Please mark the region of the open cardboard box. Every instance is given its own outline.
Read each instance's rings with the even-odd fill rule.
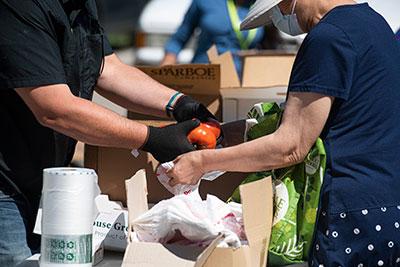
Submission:
[[[252,90],[271,88],[271,96],[267,96],[284,100],[291,71],[295,58],[295,54],[291,53],[275,52],[270,51],[258,53],[242,53],[243,63],[243,68],[242,79],[240,79],[235,67],[232,55],[229,51],[219,55],[215,46],[208,50],[208,56],[211,64],[194,64],[170,65],[158,67],[138,66],[138,68],[154,79],[162,84],[191,96],[204,104],[218,119],[222,118],[222,103],[220,98],[222,90],[226,91],[238,89],[247,90],[251,93]],[[132,119],[145,120],[160,120],[160,118],[129,112],[128,117]]]
[[[189,246],[173,245],[164,245],[157,243],[135,242],[128,238],[128,245],[124,257],[122,267],[129,267],[144,266],[151,267],[167,266],[182,267],[196,266],[217,267],[251,267],[266,266],[267,258],[267,251],[271,232],[273,212],[273,195],[271,178],[268,177],[261,180],[240,186],[240,192],[242,201],[244,225],[245,231],[249,244],[236,249],[216,247],[220,237],[217,237],[208,247],[200,249]],[[146,175],[144,170],[139,170],[132,178],[126,181],[127,196],[129,215],[129,221],[131,222],[140,215],[148,210],[147,189]],[[129,235],[132,235],[132,227],[129,227]]]

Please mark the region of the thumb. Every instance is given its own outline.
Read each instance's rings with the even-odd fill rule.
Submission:
[[[188,120],[181,123],[180,124],[181,128],[182,128],[186,135],[195,128],[199,126],[200,125],[200,121],[196,119],[194,120]]]

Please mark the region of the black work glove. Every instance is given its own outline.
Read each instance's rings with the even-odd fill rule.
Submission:
[[[173,112],[173,117],[174,117],[176,121],[180,122],[193,119],[194,118],[198,119],[203,122],[207,121],[210,119],[217,120],[215,116],[202,104],[190,97],[190,96],[185,95],[181,97],[180,97],[176,104],[174,105]]]
[[[146,142],[141,149],[145,151],[149,152],[153,155],[155,159],[162,163],[174,160],[178,156],[185,153],[196,150],[195,148],[188,140],[187,136],[191,130],[199,126],[200,122],[197,120],[189,120],[183,122],[158,128],[159,127],[155,127],[149,126],[149,133],[148,138]]]

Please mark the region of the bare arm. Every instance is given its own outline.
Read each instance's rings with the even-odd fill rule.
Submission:
[[[228,148],[215,150],[196,151],[177,157],[176,164],[169,174],[173,178],[171,185],[179,183],[196,183],[203,173],[214,170],[228,171],[251,172],[274,169],[288,166],[299,163],[303,160],[314,143],[320,134],[327,120],[334,98],[313,93],[290,93],[281,125],[274,133],[249,142]]]
[[[176,91],[169,88],[155,81],[137,68],[122,63],[116,55],[113,54],[105,57],[105,62],[104,69],[98,80],[96,91],[100,94],[113,102],[118,104],[130,110],[145,114],[148,114],[162,117],[166,116],[165,108],[170,98]]]
[[[40,123],[45,126],[71,137],[89,144],[95,145],[119,147],[124,148],[138,148],[144,143],[147,136],[147,126],[131,121],[111,111],[91,102],[74,96],[66,84],[59,84],[32,88],[21,88],[16,90],[19,95],[32,111],[35,116]]]
[[[168,65],[172,65],[176,64],[177,60],[177,55],[172,53],[166,53],[163,59],[160,64],[162,66]]]

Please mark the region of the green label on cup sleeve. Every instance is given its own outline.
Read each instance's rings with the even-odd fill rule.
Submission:
[[[83,264],[92,262],[92,233],[87,235],[42,235],[41,252],[41,262],[49,263],[72,264]]]

